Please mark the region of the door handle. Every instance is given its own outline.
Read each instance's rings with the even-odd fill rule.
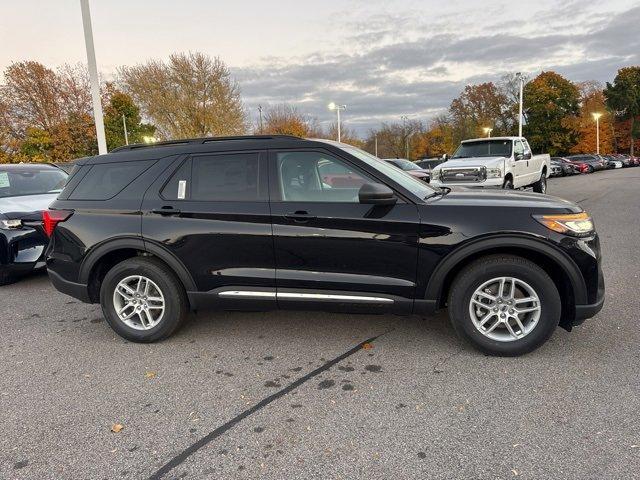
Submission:
[[[317,218],[316,216],[310,214],[306,211],[295,211],[297,212],[289,213],[288,213],[283,216],[287,219],[292,220],[299,223],[303,223]]]
[[[164,216],[177,215],[181,213],[181,211],[172,207],[163,207],[159,209],[154,209],[153,208],[152,213],[162,215]]]

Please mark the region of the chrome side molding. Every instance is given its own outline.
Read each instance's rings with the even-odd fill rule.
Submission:
[[[239,290],[229,290],[218,293],[219,297],[254,298],[275,298],[285,300],[315,300],[352,302],[359,303],[394,303],[393,299],[382,297],[340,294],[303,293],[295,292],[279,292],[261,291]]]

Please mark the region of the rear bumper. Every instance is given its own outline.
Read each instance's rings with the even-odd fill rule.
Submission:
[[[49,269],[47,271],[50,279],[53,285],[58,291],[78,299],[86,303],[91,303],[86,284],[75,283],[65,279],[55,272]]]

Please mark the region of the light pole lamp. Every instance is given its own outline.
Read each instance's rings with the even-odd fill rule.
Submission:
[[[491,133],[493,129],[494,128],[488,127],[484,127],[483,130],[487,137],[491,137]]]
[[[599,125],[599,120],[603,114],[598,112],[593,112],[592,115],[596,122],[596,153],[600,155],[600,144]]]
[[[346,105],[339,105],[334,102],[331,102],[328,106],[329,110],[336,111],[337,113],[337,141],[341,143],[341,116],[340,111],[342,110],[346,110]]]

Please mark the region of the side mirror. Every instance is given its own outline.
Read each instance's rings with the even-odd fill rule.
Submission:
[[[442,160],[446,162],[449,158],[448,154],[446,153],[442,155]]]
[[[360,188],[358,194],[360,204],[387,205],[392,205],[397,202],[397,198],[392,190],[385,185],[377,183],[365,183]]]

